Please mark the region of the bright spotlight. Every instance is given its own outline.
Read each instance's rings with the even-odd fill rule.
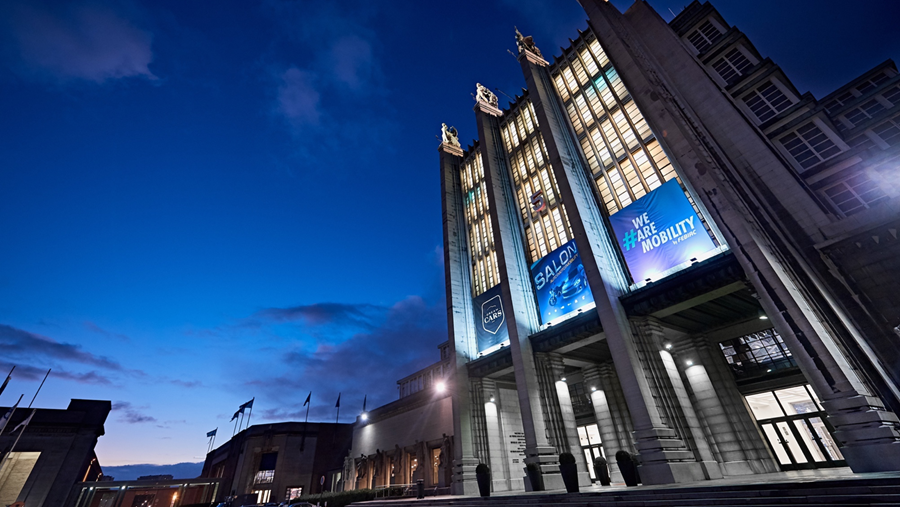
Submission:
[[[446,391],[446,384],[443,382],[438,382],[435,387],[438,393],[442,393]]]
[[[367,413],[363,412],[360,417],[361,419],[361,420],[365,421],[369,418],[368,417]]]

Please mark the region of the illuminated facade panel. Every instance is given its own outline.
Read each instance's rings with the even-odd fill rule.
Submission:
[[[525,230],[527,244],[526,255],[529,263],[533,263],[572,239],[571,230],[545,146],[531,102],[524,98],[516,108],[506,113],[500,127],[512,176],[513,183]]]
[[[463,191],[463,201],[468,232],[468,243],[472,264],[471,268],[473,296],[477,296],[499,283],[499,273],[497,265],[493,231],[489,211],[489,201],[485,185],[484,170],[480,152],[474,151],[466,160],[461,168],[460,175],[461,184]]]

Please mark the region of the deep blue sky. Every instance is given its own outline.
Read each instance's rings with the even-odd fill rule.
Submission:
[[[72,2],[5,0],[0,7],[0,369],[19,365],[0,405],[11,405],[21,392],[30,399],[45,368],[54,370],[36,405],[63,409],[71,398],[110,399],[115,407],[97,449],[103,465],[200,461],[206,448],[205,432],[218,427],[220,443],[231,434],[230,415],[255,395],[254,422],[302,418],[304,398],[312,390],[311,420],[334,420],[334,399],[342,392],[341,421],[352,421],[367,393],[370,407],[396,399],[396,380],[438,359],[436,346],[446,339],[437,148],[441,121],[457,127],[465,144],[474,134],[471,94],[477,81],[512,95],[524,84],[518,65],[506,50],[515,50],[512,25],[531,35],[548,56],[587,25],[576,1],[316,2],[274,0],[210,2],[128,0]],[[716,1],[725,18],[748,34],[763,54],[780,63],[799,89],[821,96],[887,58],[900,56],[896,27],[900,2]],[[667,21],[688,0],[651,2]]]

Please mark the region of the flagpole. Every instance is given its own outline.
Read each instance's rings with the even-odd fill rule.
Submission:
[[[237,418],[236,416],[232,418],[236,421],[236,422],[235,426],[233,430],[233,438],[236,433],[237,423]]]
[[[245,429],[247,429],[249,428],[250,418],[252,414],[253,402],[255,400],[255,396],[251,401],[250,408],[250,410],[247,417],[247,425]]]
[[[29,405],[28,408],[31,408],[38,394],[42,388],[45,382],[51,371],[51,369],[48,369],[48,371],[45,376],[40,385]]]
[[[24,425],[9,451],[4,455],[2,460],[0,460],[0,470],[2,470],[5,463],[12,454],[19,440],[26,429],[31,417],[36,413],[37,409],[32,409],[32,414],[24,421]]]
[[[11,378],[11,374],[12,374],[16,366],[17,365],[13,365],[13,366],[5,380],[0,388],[0,395],[4,391],[8,384]]]
[[[337,412],[336,417],[336,424],[338,423],[340,406],[340,392],[339,395],[336,405]]]
[[[11,411],[9,415],[10,416],[6,424],[8,424],[9,420],[11,420],[19,403],[20,403],[22,398],[25,394],[21,394],[19,399],[16,403],[11,409]],[[5,424],[4,427],[0,429],[0,433],[2,433],[2,430],[5,429]]]

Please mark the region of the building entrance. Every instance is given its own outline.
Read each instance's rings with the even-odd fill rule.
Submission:
[[[830,425],[825,421],[825,414],[814,394],[807,384],[789,388],[750,395],[745,397],[771,450],[777,459],[782,470],[792,470],[847,466],[831,433]]]
[[[580,426],[577,429],[582,450],[592,482],[597,481],[593,467],[593,463],[594,459],[601,456],[605,457],[601,444],[599,429],[597,424],[588,424],[590,425]]]

